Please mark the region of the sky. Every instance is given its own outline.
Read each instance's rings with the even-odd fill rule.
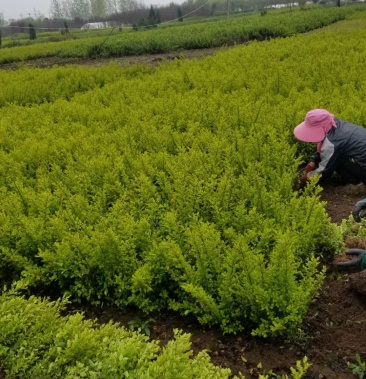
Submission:
[[[42,13],[45,17],[49,17],[49,10],[51,2],[50,0],[0,0],[0,13],[3,13],[5,19],[14,18],[18,18],[22,15],[25,17],[30,16],[28,15],[34,16],[35,11]]]

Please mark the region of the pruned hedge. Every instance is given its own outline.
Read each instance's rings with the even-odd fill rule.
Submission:
[[[80,378],[101,379],[132,378],[139,379],[167,378],[176,379],[225,379],[230,377],[230,370],[214,366],[206,352],[200,352],[195,358],[191,349],[190,335],[175,330],[175,338],[162,348],[157,341],[149,341],[148,337],[138,332],[132,332],[114,323],[99,325],[94,321],[84,319],[82,313],[61,317],[60,312],[65,308],[66,300],[52,301],[31,297],[27,299],[9,294],[3,294],[0,298],[0,370],[4,372],[7,379],[51,378],[70,379]]]

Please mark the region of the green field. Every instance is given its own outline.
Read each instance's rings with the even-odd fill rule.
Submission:
[[[110,366],[126,354],[112,334],[127,332],[114,326],[98,334],[78,318],[67,320],[59,319],[57,306],[31,298],[28,302],[15,295],[43,293],[69,297],[70,301],[92,304],[113,304],[122,308],[136,307],[144,312],[171,311],[195,317],[203,325],[218,326],[226,333],[249,332],[258,337],[294,336],[323,283],[326,274],[320,262],[331,259],[343,248],[342,229],[331,222],[319,197],[320,190],[315,179],[300,193],[296,188],[299,166],[311,150],[294,140],[292,130],[311,108],[326,108],[338,117],[366,126],[365,90],[366,12],[348,11],[347,19],[318,30],[290,37],[258,41],[217,52],[214,56],[194,61],[178,60],[155,67],[136,65],[123,68],[116,63],[99,67],[80,67],[24,68],[0,73],[0,280],[2,286],[19,288],[18,294],[3,294],[0,303],[0,361],[5,371],[17,378],[44,375],[47,366],[54,377],[80,377],[83,369],[86,377],[105,378]],[[151,364],[151,378],[171,372],[171,378],[228,377],[229,373],[211,366],[206,355],[197,356],[197,364],[188,359],[189,342],[178,336],[178,354],[168,348],[163,354],[155,345],[145,346],[139,336],[133,334],[130,344],[139,343],[142,351],[132,353],[129,359],[142,365],[121,365],[118,376],[143,378],[141,372]],[[90,366],[93,337],[107,345],[114,362],[104,355],[99,366]],[[51,52],[53,44],[41,44],[24,48],[25,56],[37,56],[39,47]],[[42,317],[47,317],[46,339],[32,345],[23,335],[35,341],[41,333]],[[320,13],[310,11],[291,15],[304,17],[304,29],[312,13],[317,21]],[[16,55],[20,47],[0,50],[0,60],[6,62],[5,53]],[[186,358],[172,368],[166,362],[180,354]],[[104,45],[105,51],[113,46],[120,51],[117,37]],[[33,312],[29,320],[21,311],[27,307]],[[345,18],[345,14],[328,12],[329,17]],[[161,35],[158,30],[133,35]],[[80,345],[72,342],[80,329]],[[57,359],[62,363],[49,367],[48,363]],[[170,28],[163,32],[175,34],[179,29]],[[206,376],[198,375],[207,366]]]

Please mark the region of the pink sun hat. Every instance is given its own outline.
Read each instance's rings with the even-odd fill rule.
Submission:
[[[310,142],[314,142],[318,143],[323,141],[326,135],[333,126],[336,127],[334,119],[334,115],[324,109],[315,109],[309,111],[306,115],[305,121],[295,127],[294,132],[295,137],[301,141]]]

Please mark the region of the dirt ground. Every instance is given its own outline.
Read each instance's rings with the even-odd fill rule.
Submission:
[[[355,293],[350,287],[349,274],[336,272],[330,265],[326,281],[317,300],[311,306],[306,317],[297,341],[275,341],[255,339],[245,334],[231,335],[224,335],[217,329],[208,329],[201,326],[194,320],[169,313],[153,316],[155,321],[150,324],[151,338],[158,339],[164,344],[173,337],[173,328],[178,328],[191,333],[192,347],[195,353],[206,348],[215,364],[230,368],[234,374],[242,373],[248,379],[257,378],[259,373],[263,373],[267,370],[272,370],[278,374],[289,372],[289,368],[306,355],[312,365],[304,378],[323,379],[350,379],[355,377],[347,366],[347,361],[355,361],[356,354],[360,354],[362,359],[366,361],[366,298]],[[335,181],[324,183],[321,199],[327,202],[327,211],[333,222],[339,224],[349,216],[355,202],[366,197],[366,186],[341,185]],[[166,60],[186,58],[197,59],[214,53],[218,49],[203,49],[169,54],[121,58],[115,59],[123,65],[138,63],[158,64]],[[44,67],[69,64],[88,65],[96,66],[109,63],[108,59],[103,60],[59,59],[48,58],[22,63],[0,65],[0,69],[16,69],[21,66]],[[111,308],[96,309],[88,307],[84,310],[86,317],[96,317],[102,322],[114,320],[128,327],[128,321],[140,318],[144,321],[147,316],[125,312]],[[358,245],[348,247],[366,248],[366,242],[360,240]],[[257,369],[260,362],[263,369]]]
[[[210,48],[186,50],[168,53],[147,55],[129,56],[123,57],[96,59],[70,58],[49,57],[45,58],[35,59],[23,62],[6,63],[0,64],[0,69],[9,70],[15,70],[21,67],[30,67],[45,68],[57,65],[57,66],[72,65],[94,66],[96,67],[109,64],[111,61],[118,62],[122,66],[137,64],[142,64],[157,65],[164,62],[176,59],[199,59],[213,54],[221,49],[228,49],[232,47],[224,47],[220,48]]]

